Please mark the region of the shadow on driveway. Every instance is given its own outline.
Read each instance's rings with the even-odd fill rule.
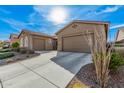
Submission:
[[[52,60],[52,61],[64,68],[74,74],[76,74],[81,68],[83,66],[87,64],[92,63],[91,58],[91,54],[87,53],[82,53],[68,52],[57,52],[57,56],[50,59]]]

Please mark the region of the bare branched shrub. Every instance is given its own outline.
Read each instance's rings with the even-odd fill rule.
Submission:
[[[95,67],[97,78],[97,80],[100,86],[103,87],[107,87],[107,85],[109,77],[109,68],[108,70],[111,56],[111,52],[114,44],[107,44],[107,39],[106,35],[104,31],[99,31],[95,30],[93,33],[93,35],[90,35],[88,34],[92,32],[90,31],[86,31],[86,39],[90,47],[92,58],[94,65],[95,63]]]

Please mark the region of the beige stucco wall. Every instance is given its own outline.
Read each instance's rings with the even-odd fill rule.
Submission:
[[[123,29],[119,29],[119,31],[117,35],[116,41],[120,41],[120,40],[124,39],[124,27]]]
[[[100,24],[102,25],[98,24],[100,25],[96,24],[88,24],[84,23],[86,24],[82,23],[74,23],[64,29],[59,33],[57,35],[58,41],[58,45],[57,50],[62,51],[62,37],[68,36],[71,35],[78,35],[86,33],[85,34],[87,33],[84,31],[88,31],[87,30],[92,33],[94,32],[94,30],[101,32],[105,33],[104,34],[104,36],[105,38],[103,39],[106,39],[105,26],[105,25]],[[74,29],[73,27],[75,26],[73,25],[77,25]]]

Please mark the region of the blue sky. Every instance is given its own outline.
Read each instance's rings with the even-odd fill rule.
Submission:
[[[102,5],[97,6],[93,5],[87,6],[89,5],[77,5],[59,6],[53,6],[47,5],[49,6],[43,5],[39,6],[23,5],[17,5],[19,6],[12,5],[8,6],[2,5],[0,7],[0,40],[7,40],[9,37],[10,33],[14,33],[19,34],[19,33],[21,30],[22,29],[28,29],[33,31],[37,31],[45,33],[52,35],[67,24],[73,20],[79,19],[82,20],[89,20],[102,21],[106,21],[110,22],[109,39],[113,41],[116,34],[118,28],[124,26],[124,6],[120,6],[110,5],[112,6],[104,5],[106,6]]]

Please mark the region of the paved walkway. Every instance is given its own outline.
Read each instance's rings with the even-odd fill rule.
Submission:
[[[0,78],[2,82],[4,88],[10,87],[26,88],[51,88],[62,87],[66,87],[67,85],[78,71],[80,70],[80,68],[86,64],[91,63],[91,56],[90,54],[76,53],[66,52],[48,51],[50,52],[45,52],[41,53],[41,55],[31,59],[29,59],[15,63],[9,65],[3,66],[0,67]],[[1,83],[0,86],[1,88]]]

